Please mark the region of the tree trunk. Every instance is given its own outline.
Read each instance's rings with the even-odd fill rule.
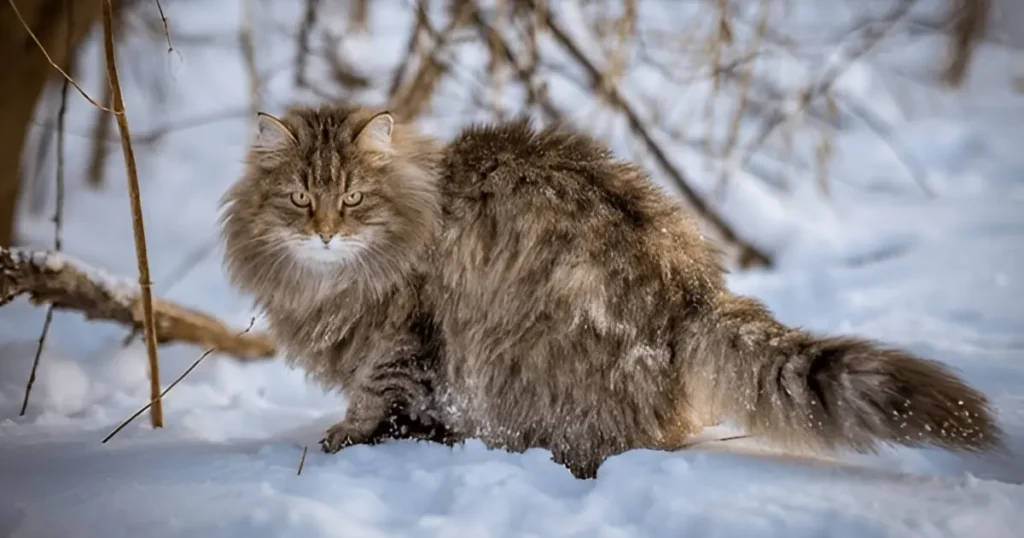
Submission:
[[[4,76],[0,78],[0,141],[0,246],[12,245],[14,241],[14,227],[22,180],[22,156],[28,128],[39,100],[48,82],[58,75],[49,64],[14,12],[8,0],[0,0],[0,62],[4,67]],[[66,46],[69,32],[73,51],[77,47],[99,17],[101,5],[100,1],[64,0],[14,0],[19,12],[55,63],[66,70],[70,62]]]

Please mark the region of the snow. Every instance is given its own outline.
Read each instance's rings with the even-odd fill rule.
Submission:
[[[965,457],[934,450],[888,449],[880,454],[815,457],[781,453],[752,439],[704,443],[678,453],[634,451],[609,459],[595,481],[576,481],[542,449],[519,454],[490,451],[474,440],[454,449],[412,442],[352,447],[332,456],[320,453],[314,442],[344,412],[344,395],[325,393],[278,361],[244,365],[212,355],[164,399],[166,428],[154,432],[144,415],[106,444],[99,440],[148,400],[145,352],[138,339],[124,347],[125,330],[57,312],[47,341],[28,414],[17,417],[44,312],[22,299],[0,309],[0,535],[18,538],[129,536],[345,536],[529,536],[670,537],[679,536],[1017,537],[1024,524],[1024,206],[1024,154],[1020,153],[1024,98],[1013,91],[1005,71],[1019,65],[1020,52],[986,46],[963,91],[946,94],[900,78],[941,50],[939,42],[909,45],[906,36],[895,36],[882,64],[855,64],[840,82],[841,90],[891,126],[903,152],[926,168],[931,197],[922,192],[890,145],[862,122],[849,118],[835,144],[830,197],[821,195],[809,169],[800,169],[782,190],[741,171],[717,204],[742,233],[781,253],[777,269],[730,274],[731,289],[763,299],[783,321],[815,331],[874,337],[950,364],[992,398],[1008,436],[1006,453]],[[247,81],[234,40],[238,1],[166,4],[177,54],[167,55],[163,41],[135,37],[123,48],[128,117],[138,137],[164,125],[238,111],[167,134],[159,144],[137,148],[155,294],[207,311],[243,328],[253,316],[248,301],[226,285],[216,234],[217,199],[238,174],[249,133]],[[120,148],[112,140],[104,189],[92,191],[83,184],[94,111],[72,92],[68,116],[68,190],[63,241],[70,257],[131,281],[137,271]],[[297,3],[260,2],[258,52],[267,80],[266,110],[279,113],[289,101],[312,99],[291,89]],[[410,23],[408,2],[374,3],[373,37],[346,38],[341,46],[373,77],[374,90],[358,96],[379,103]],[[456,82],[446,82],[423,128],[445,135],[485,114],[466,103],[473,67],[485,61],[478,51],[456,67]],[[594,106],[582,97],[576,73],[550,73],[551,95],[586,125],[602,125],[617,153],[643,158],[625,139],[622,121],[595,120]],[[52,244],[52,185],[23,199],[20,225],[24,242],[40,249]],[[716,178],[691,144],[673,146],[670,157],[709,194]],[[648,109],[667,81],[639,69],[628,76],[624,93]],[[203,350],[174,344],[161,349],[163,385],[177,377]],[[703,95],[699,89],[687,92],[664,116],[677,119]],[[88,92],[98,96],[103,73],[90,68],[79,78]],[[101,49],[94,38],[80,64],[98,67]],[[42,106],[32,135],[39,135],[57,107]],[[566,27],[578,33],[582,10],[566,8]],[[661,3],[642,3],[641,16],[666,17]],[[708,441],[737,433],[722,426],[701,434]],[[187,36],[220,36],[206,48],[189,43]],[[296,475],[304,444],[310,446],[301,475]],[[41,177],[52,179],[53,148]],[[799,20],[815,21],[805,3]],[[668,129],[654,134],[668,145]],[[791,66],[786,73],[817,73]]]
[[[138,293],[139,288],[138,283],[123,277],[110,274],[102,268],[90,266],[65,252],[60,252],[49,249],[43,250],[14,247],[9,249],[10,254],[15,264],[30,264],[48,273],[55,273],[61,271],[67,266],[73,267],[77,271],[87,280],[107,293],[114,302],[127,306]]]

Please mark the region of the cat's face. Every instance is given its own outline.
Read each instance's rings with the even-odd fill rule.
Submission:
[[[320,109],[296,108],[280,119],[261,114],[259,132],[249,152],[248,173],[225,195],[222,220],[229,266],[252,265],[240,268],[249,274],[272,278],[271,271],[287,271],[300,267],[309,269],[362,268],[395,262],[424,242],[437,217],[436,192],[432,175],[411,160],[396,133],[392,117],[386,112],[376,114],[368,110],[324,107]]]

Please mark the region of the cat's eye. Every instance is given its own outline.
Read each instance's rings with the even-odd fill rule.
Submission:
[[[311,203],[311,198],[306,192],[302,191],[296,191],[291,194],[290,199],[293,204],[298,207],[303,208],[309,207]]]
[[[355,206],[361,203],[363,199],[363,194],[359,191],[353,191],[346,194],[343,199],[343,204],[350,207]]]

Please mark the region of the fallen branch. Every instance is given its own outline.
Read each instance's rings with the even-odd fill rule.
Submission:
[[[50,304],[56,309],[78,311],[88,319],[114,322],[139,331],[143,329],[142,309],[138,285],[130,280],[116,277],[77,260],[65,254],[47,250],[33,250],[0,248],[0,307],[22,295],[28,295],[33,304]],[[210,315],[160,299],[153,299],[154,325],[157,344],[172,343],[185,343],[205,348],[246,361],[270,358],[275,354],[275,346],[268,336],[260,334],[237,335],[237,329],[231,328]]]

